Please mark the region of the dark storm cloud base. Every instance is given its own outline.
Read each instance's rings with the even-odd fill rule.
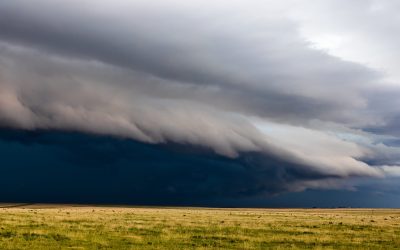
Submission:
[[[181,205],[200,204],[207,201],[218,204],[218,200],[251,197],[264,194],[269,195],[287,191],[288,187],[299,181],[327,178],[316,173],[296,170],[296,166],[274,158],[252,153],[242,154],[238,160],[216,155],[207,149],[185,145],[171,144],[151,145],[129,140],[70,132],[42,131],[31,132],[15,130],[0,130],[0,148],[2,155],[0,162],[0,197],[1,201],[46,202],[110,203]]]

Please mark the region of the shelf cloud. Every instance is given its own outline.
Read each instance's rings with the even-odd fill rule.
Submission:
[[[4,151],[7,144],[13,145],[15,151],[28,152],[30,147],[48,152],[65,151],[75,160],[61,165],[81,169],[86,181],[88,164],[99,165],[101,169],[124,169],[128,174],[117,177],[126,182],[131,178],[131,190],[147,190],[149,194],[131,195],[144,202],[169,192],[186,201],[216,197],[229,198],[319,189],[356,189],[362,179],[384,181],[398,177],[399,156],[398,101],[400,94],[394,63],[392,42],[400,40],[391,30],[400,25],[396,18],[386,18],[376,25],[359,30],[361,20],[372,15],[386,16],[400,7],[392,1],[369,1],[353,3],[326,0],[324,5],[310,4],[305,1],[236,1],[218,0],[213,2],[164,0],[160,1],[97,1],[3,0],[0,4],[0,143]],[[98,139],[104,147],[111,145],[104,153],[116,161],[90,161],[100,153],[93,149]],[[65,161],[60,155],[36,165],[40,171],[57,175],[50,166],[55,160]],[[19,165],[10,158],[3,157],[10,175],[17,175]],[[338,24],[329,23],[325,16],[326,6],[331,6],[330,15],[345,15]],[[168,154],[163,164],[153,162],[151,157]],[[144,176],[162,184],[151,186],[137,177]],[[385,33],[377,39],[366,39],[378,33]],[[77,145],[86,140],[91,141],[85,148]],[[98,190],[104,190],[98,182],[94,182]],[[356,17],[354,22],[348,17],[351,13]],[[354,43],[347,42],[354,33]],[[349,13],[339,10],[349,7]],[[144,153],[150,147],[153,153]]]

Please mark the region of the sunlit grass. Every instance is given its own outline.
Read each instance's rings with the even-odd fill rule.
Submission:
[[[204,249],[208,248],[249,249],[286,249],[290,248],[359,249],[389,249],[400,248],[400,210],[342,209],[217,209],[191,208],[130,208],[108,207],[54,207],[50,208],[36,206],[21,208],[0,208],[0,249],[57,249],[61,248],[94,249],[108,248],[121,249]]]

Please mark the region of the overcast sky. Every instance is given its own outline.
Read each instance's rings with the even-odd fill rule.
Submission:
[[[400,4],[394,0],[293,0],[277,1],[241,0],[189,1],[167,0],[120,0],[106,1],[84,0],[2,0],[0,4],[0,128],[0,168],[4,189],[15,187],[14,191],[2,191],[0,200],[116,202],[152,204],[275,205],[279,206],[340,205],[340,197],[366,197],[362,202],[347,198],[349,206],[400,206],[398,202],[388,202],[399,196],[400,164],[400,57],[398,47],[400,43]],[[324,193],[335,192],[331,201],[321,201]],[[373,197],[381,203],[364,203]]]

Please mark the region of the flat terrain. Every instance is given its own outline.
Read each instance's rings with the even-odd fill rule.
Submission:
[[[400,249],[400,210],[378,209],[219,209],[195,208],[156,208],[89,207],[65,205],[52,206],[48,205],[0,204],[0,249],[147,249],[301,249],[305,248],[320,249]]]

